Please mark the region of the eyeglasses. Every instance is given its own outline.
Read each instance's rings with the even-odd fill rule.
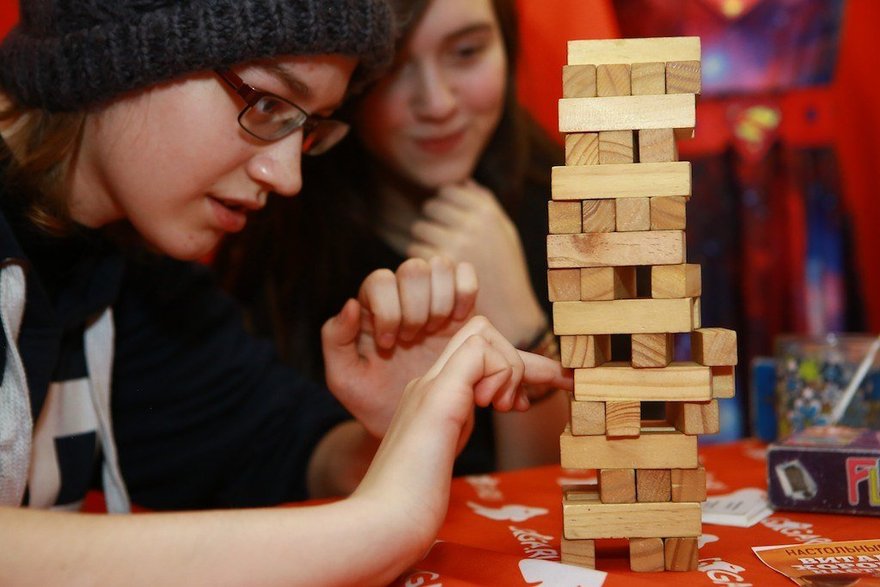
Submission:
[[[309,155],[320,155],[339,143],[349,131],[349,124],[309,113],[304,109],[289,101],[274,94],[260,90],[246,83],[236,74],[228,69],[216,69],[216,73],[227,84],[247,103],[237,118],[243,130],[261,140],[270,142],[279,140],[302,128],[303,132],[302,153]]]

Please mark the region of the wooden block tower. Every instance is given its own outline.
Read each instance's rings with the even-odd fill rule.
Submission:
[[[564,534],[562,542],[562,561],[589,567],[595,566],[595,539],[629,538],[631,568],[636,571],[691,570],[697,567],[697,538],[701,532],[701,504],[706,494],[705,470],[698,464],[697,435],[719,431],[718,399],[734,396],[733,369],[737,359],[735,331],[700,327],[701,266],[685,262],[686,205],[691,194],[691,164],[678,161],[676,138],[691,138],[695,124],[695,101],[700,89],[700,38],[658,38],[570,42],[563,74],[563,97],[559,105],[559,130],[565,134],[566,165],[552,169],[552,199],[549,203],[548,278],[555,334],[559,335],[563,364],[576,370],[570,422],[560,439],[561,466],[572,469],[597,469],[598,485],[563,489]],[[691,361],[673,362],[675,336],[690,336]],[[665,402],[665,419],[642,419],[642,402]],[[612,355],[612,336],[630,340],[631,352],[626,361]]]

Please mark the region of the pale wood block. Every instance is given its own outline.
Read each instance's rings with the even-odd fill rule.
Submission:
[[[594,64],[641,63],[700,60],[701,46],[699,37],[667,37],[623,39],[577,40],[567,41],[567,63],[572,65],[579,64]]]
[[[651,213],[650,198],[624,198],[616,200],[616,230],[622,232],[627,232],[646,231],[651,229]]]
[[[717,400],[699,402],[681,402],[669,403],[667,406],[670,413],[670,420],[678,431],[690,435],[713,434],[718,433],[720,428],[720,421],[718,404]]]
[[[578,334],[618,334],[672,332],[689,332],[696,328],[693,323],[693,313],[694,297],[681,299],[645,299],[575,302],[558,302],[553,304],[553,323],[554,331],[557,335]]]
[[[692,320],[693,328],[697,329],[702,327],[701,320],[701,299],[698,297],[694,299],[694,303],[692,307]]]
[[[696,124],[696,103],[694,94],[667,94],[656,96],[608,96],[593,98],[561,98],[558,103],[558,113],[559,131],[563,133],[650,129],[688,129],[688,133]]]
[[[574,165],[594,165],[599,164],[599,137],[598,133],[570,133],[565,135],[565,163],[567,166]]]
[[[634,142],[634,132],[630,130],[625,130],[621,131],[605,131],[599,132],[599,164],[619,164],[634,163],[635,159]]]
[[[573,335],[560,336],[560,349],[562,365],[567,368],[591,368],[599,366],[611,359],[611,340],[610,335]]]
[[[664,128],[660,129],[646,129],[638,131],[639,161],[644,163],[653,162],[657,163],[678,161],[678,151],[675,137],[674,130],[670,128]]]
[[[603,200],[584,200],[582,203],[582,222],[583,232],[587,233],[592,232],[614,232],[616,229],[616,201],[612,199],[605,199]]]
[[[701,63],[698,59],[688,61],[672,61],[666,63],[666,94],[683,94],[688,95],[699,94],[701,91]]]
[[[723,328],[700,328],[691,333],[691,346],[693,360],[699,364],[714,366],[732,366],[737,364],[737,340],[735,331]]]
[[[587,402],[572,400],[570,405],[571,407],[570,419],[571,423],[571,433],[575,436],[605,435],[605,402]]]
[[[563,97],[569,98],[580,97],[595,97],[597,88],[597,69],[595,65],[587,64],[582,65],[564,65],[562,74],[563,82]]]
[[[600,469],[598,472],[598,485],[600,501],[603,503],[636,503],[636,478],[634,469]]]
[[[670,469],[639,469],[636,474],[637,502],[666,502],[671,501],[671,474]]]
[[[598,65],[596,69],[596,96],[600,97],[617,96],[627,96],[631,94],[631,66],[628,64],[620,63],[618,64],[606,64]]]
[[[680,264],[676,265],[655,266],[651,268],[651,289],[653,298],[695,298],[701,296],[701,266],[697,264]]]
[[[582,232],[582,214],[581,203],[576,201],[548,201],[549,234],[575,234]]]
[[[590,569],[595,569],[595,540],[571,540],[561,537],[561,563],[568,564]]]
[[[677,502],[701,502],[706,500],[706,475],[705,468],[701,466],[694,469],[671,469],[671,500]]]
[[[564,301],[575,301],[580,300],[580,269],[550,269],[548,272],[548,293],[549,300],[553,302]]]
[[[697,454],[697,437],[666,429],[642,429],[639,437],[610,439],[605,436],[574,436],[568,427],[560,437],[560,454],[562,467],[574,469],[631,468],[694,468],[698,467]]]
[[[665,569],[671,571],[695,571],[698,567],[698,537],[670,537],[665,539]]]
[[[628,363],[615,361],[589,369],[579,369],[574,372],[575,385],[574,394],[576,399],[584,401],[603,401],[614,400],[637,401],[709,401],[712,397],[711,368],[690,362],[675,362],[664,368],[633,368]]]
[[[683,231],[642,231],[636,232],[591,233],[567,235],[548,235],[547,242],[548,265],[551,269],[614,266],[660,265],[681,264],[685,261],[685,240]]]
[[[666,70],[664,62],[652,62],[648,63],[633,63],[631,66],[631,95],[661,95],[666,93],[665,84],[665,72]]]
[[[615,438],[624,437],[636,437],[640,436],[641,418],[640,401],[606,401],[606,436]]]
[[[666,367],[672,362],[674,351],[674,336],[669,333],[649,333],[647,334],[633,334],[631,340],[631,362],[633,368],[647,368]]]
[[[633,538],[629,540],[629,557],[631,570],[635,572],[656,572],[665,570],[665,559],[664,542],[662,538]]]
[[[650,218],[651,230],[684,230],[686,227],[686,210],[687,198],[680,196],[675,196],[671,197],[654,197],[650,199]]]
[[[735,393],[735,370],[733,366],[711,366],[712,378],[713,398],[720,398],[724,399],[734,397]]]
[[[643,163],[610,165],[556,166],[551,169],[551,191],[553,200],[583,200],[638,197],[673,196],[691,196],[691,167],[688,161],[664,163]]]
[[[635,267],[591,267],[580,269],[581,275],[581,286],[580,299],[585,301],[596,300],[607,300],[636,298],[637,292],[636,271]]]

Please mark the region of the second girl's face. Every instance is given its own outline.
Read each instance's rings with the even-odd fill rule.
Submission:
[[[361,101],[356,112],[355,129],[367,149],[394,173],[423,188],[435,189],[445,184],[463,181],[471,176],[481,154],[498,124],[503,108],[507,66],[499,25],[490,0],[432,0],[404,47],[393,70],[375,85]]]
[[[70,205],[73,220],[93,228],[126,218],[150,245],[166,254],[179,259],[197,259],[211,252],[225,234],[239,231],[245,227],[247,213],[264,207],[269,191],[292,197],[301,189],[300,163],[303,132],[297,131],[271,144],[251,137],[238,125],[237,118],[245,104],[216,74],[204,71],[118,99],[101,110],[87,117],[81,147],[73,166]],[[306,57],[287,57],[234,69],[247,84],[290,100],[311,113],[328,115],[342,102],[356,60],[338,55]]]

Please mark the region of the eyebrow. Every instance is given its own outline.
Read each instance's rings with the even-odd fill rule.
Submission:
[[[282,82],[298,99],[302,98],[307,100],[313,96],[313,91],[309,86],[289,71],[277,63],[267,63],[267,70]],[[320,111],[334,111],[340,108],[345,98],[343,97],[340,101],[330,106],[321,109]]]
[[[488,22],[476,22],[478,23],[471,24],[449,34],[446,38],[447,41],[454,41],[461,37],[480,32],[488,32],[494,29],[492,24]]]

